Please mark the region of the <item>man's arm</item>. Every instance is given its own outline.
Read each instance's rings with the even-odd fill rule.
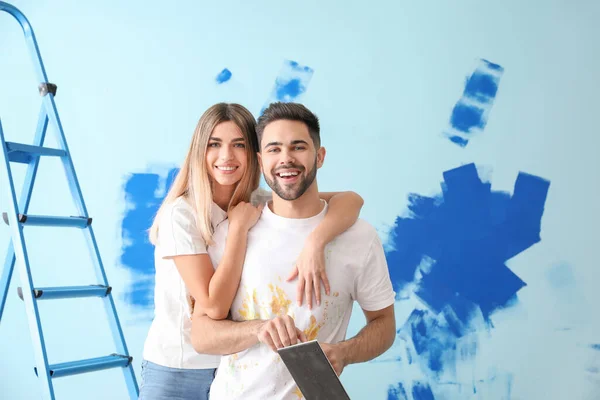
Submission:
[[[395,321],[394,304],[388,307],[377,311],[363,311],[367,320],[367,324],[357,335],[350,339],[334,344],[321,343],[321,347],[339,376],[342,372],[344,367],[350,364],[365,362],[373,359],[380,355],[390,348],[395,339],[396,333],[396,325]]]
[[[259,343],[267,344],[273,350],[306,341],[304,333],[296,327],[293,319],[288,316],[277,317],[271,320],[255,320],[238,322],[229,320],[213,320],[202,312],[195,310],[192,322],[191,342],[194,348],[198,353],[207,354],[226,355],[236,353],[247,349]]]
[[[207,354],[225,355],[239,352],[247,349],[258,343],[258,332],[260,327],[264,321],[260,320],[237,322],[229,320],[213,320],[202,312],[194,313],[192,323],[191,340],[193,347],[198,353]]]

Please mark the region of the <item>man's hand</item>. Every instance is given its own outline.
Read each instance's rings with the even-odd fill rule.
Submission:
[[[303,342],[307,340],[304,332],[297,328],[294,321],[290,316],[286,315],[287,316],[280,316],[268,321],[264,321],[258,329],[257,337],[260,342],[266,344],[275,352],[280,348],[290,346],[298,343],[298,341]]]
[[[327,357],[330,363],[334,369],[337,375],[340,376],[344,368],[347,364],[345,359],[343,350],[341,346],[337,344],[319,343],[323,351]]]

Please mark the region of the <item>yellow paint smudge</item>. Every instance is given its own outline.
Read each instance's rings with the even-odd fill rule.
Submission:
[[[304,397],[298,386],[296,386],[295,391],[294,389],[293,394],[295,394],[298,398],[299,399],[303,399]]]
[[[273,286],[272,284],[268,284],[270,291],[271,289],[272,298],[270,304],[273,315],[280,315],[278,316],[286,315],[292,302],[287,297],[284,290],[277,286]]]
[[[260,318],[259,311],[260,307],[258,301],[256,289],[255,288],[252,292],[246,291],[242,301],[242,308],[238,310],[241,317],[245,320],[252,320]]]
[[[312,315],[311,314],[310,320],[310,324],[308,328],[304,330],[304,332],[306,336],[309,341],[314,340],[316,339],[319,331],[323,325],[323,323],[317,324],[316,316]]]

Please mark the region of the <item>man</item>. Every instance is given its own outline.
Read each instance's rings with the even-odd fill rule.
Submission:
[[[302,105],[291,103],[274,103],[268,107],[258,121],[259,159],[265,180],[273,191],[273,199],[265,207],[257,224],[250,230],[242,278],[231,311],[232,320],[215,321],[199,313],[194,314],[192,337],[194,348],[201,353],[230,355],[222,358],[211,391],[211,399],[300,399],[302,395],[275,350],[302,341],[317,339],[338,375],[349,364],[368,361],[378,356],[391,346],[395,338],[394,295],[382,246],[374,228],[361,219],[327,246],[325,255],[331,295],[323,297],[320,305],[313,308],[297,306],[292,300],[296,294],[295,285],[284,280],[294,264],[309,234],[325,216],[328,205],[319,198],[316,179],[317,169],[323,165],[325,150],[320,144],[319,122],[316,116]],[[362,307],[368,324],[353,338],[344,341],[354,300]],[[223,253],[227,227],[224,222],[213,235],[216,246],[208,250],[215,264]]]

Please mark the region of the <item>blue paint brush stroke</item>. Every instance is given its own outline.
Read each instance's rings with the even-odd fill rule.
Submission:
[[[408,400],[408,398],[405,390],[402,384],[403,383],[399,383],[395,386],[393,386],[388,389],[388,393],[387,400]]]
[[[125,198],[128,207],[121,224],[124,247],[119,261],[123,267],[131,271],[134,277],[134,282],[126,289],[125,297],[126,303],[144,308],[149,308],[153,306],[154,275],[154,252],[153,245],[149,242],[148,230],[167,191],[157,196],[162,177],[153,173],[135,173],[130,175],[124,186]],[[166,188],[170,187],[179,169],[171,169],[166,175]]]
[[[281,69],[275,81],[275,84],[267,100],[261,110],[260,114],[273,102],[297,102],[306,91],[313,74],[313,69],[307,66],[303,66],[294,61],[285,60]]]
[[[424,383],[419,382],[415,382],[413,385],[412,390],[412,395],[414,400],[434,400],[434,397],[431,389],[430,386]]]
[[[418,310],[414,310],[403,327],[405,331],[409,331],[415,349],[421,360],[426,361],[428,369],[437,374],[441,373],[445,364],[450,364],[454,363],[454,353],[453,351],[456,347],[456,342],[452,334],[447,327],[443,327],[438,323],[433,315],[427,311]]]
[[[491,109],[498,90],[498,86],[504,70],[500,65],[492,63],[484,59],[480,59],[477,66],[472,74],[466,81],[465,87],[462,95],[454,107],[450,119],[450,129],[445,134],[451,141],[461,147],[465,147],[468,143],[470,138],[485,128],[489,113]]]
[[[591,348],[594,350],[600,351],[600,344],[591,344],[590,347]]]
[[[216,78],[216,82],[219,84],[229,81],[232,76],[232,75],[231,71],[226,68],[225,68],[218,74]]]
[[[413,287],[414,292],[429,309],[414,310],[406,322],[398,331],[398,337],[407,339],[416,353],[416,361],[430,380],[429,385],[439,384],[439,376],[455,368],[457,354],[467,361],[476,355],[477,343],[465,341],[466,335],[475,331],[474,321],[490,324],[489,316],[497,309],[509,306],[525,283],[505,265],[506,261],[540,241],[541,220],[550,183],[545,179],[522,172],[518,174],[512,195],[491,190],[491,184],[481,180],[474,163],[443,172],[442,193],[433,197],[409,194],[408,215],[397,218],[389,237],[390,245],[386,255],[392,281],[397,292]],[[461,338],[461,350],[456,348]]]

